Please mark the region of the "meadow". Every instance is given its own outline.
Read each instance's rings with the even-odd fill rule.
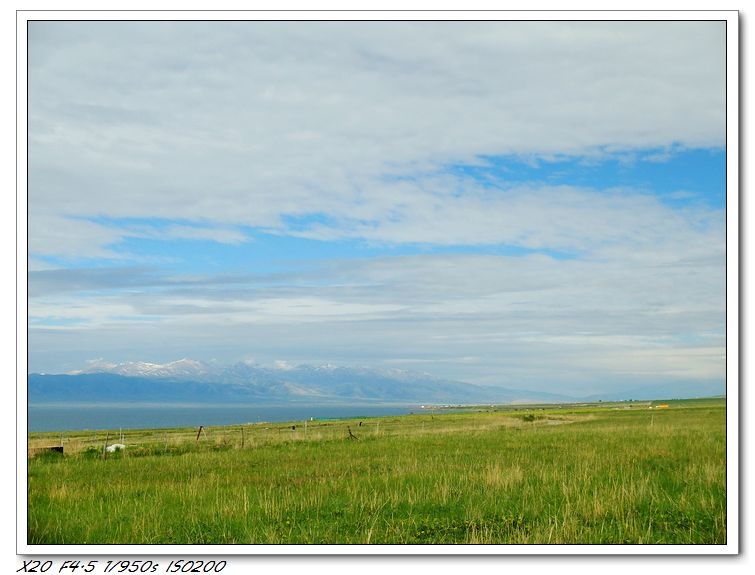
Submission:
[[[28,483],[28,544],[711,544],[726,544],[726,412],[724,399],[678,401],[525,407],[496,406],[456,412],[433,410],[404,416],[282,423],[260,423],[202,429],[128,430],[123,437],[125,451],[106,453],[103,445],[122,441],[118,430],[29,434]],[[63,444],[64,454],[37,449]]]

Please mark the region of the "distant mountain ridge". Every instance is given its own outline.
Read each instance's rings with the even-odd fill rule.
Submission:
[[[28,402],[33,403],[57,402],[82,403],[105,402],[223,403],[263,403],[330,402],[448,404],[561,403],[565,402],[663,399],[725,395],[725,383],[716,381],[670,382],[653,386],[628,386],[585,397],[577,397],[560,394],[477,385],[434,377],[429,374],[395,369],[379,369],[329,365],[294,365],[280,361],[272,368],[249,362],[222,365],[185,358],[164,364],[137,362],[112,363],[100,360],[82,369],[63,374],[28,374]]]
[[[380,370],[362,367],[344,367],[329,365],[293,365],[281,362],[275,367],[266,367],[248,362],[242,362],[224,366],[188,359],[183,359],[164,364],[141,362],[112,363],[100,361],[91,364],[85,369],[62,374],[28,374],[28,397],[30,402],[60,401],[73,402],[137,401],[208,402],[299,402],[304,401],[335,402],[342,401],[436,403],[450,404],[467,403],[506,403],[514,401],[555,402],[569,401],[574,398],[555,394],[479,386],[462,382],[437,378],[428,374],[395,369]]]

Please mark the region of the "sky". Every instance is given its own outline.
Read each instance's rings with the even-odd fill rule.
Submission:
[[[28,26],[28,371],[55,373],[77,370],[96,360],[169,362],[183,357],[225,363],[240,361],[349,365],[407,369],[477,384],[576,394],[598,393],[615,386],[725,379],[726,242],[726,133],[725,22],[483,22],[35,22]]]

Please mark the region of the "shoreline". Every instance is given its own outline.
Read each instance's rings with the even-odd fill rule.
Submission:
[[[192,415],[198,410],[243,411],[248,409],[255,419],[242,421],[239,413],[233,421],[212,421],[212,417],[199,417],[174,425],[106,425],[99,427],[62,427],[46,429],[29,429],[27,419],[26,437],[30,438],[56,434],[101,433],[117,430],[128,432],[161,432],[195,430],[199,427],[223,429],[265,424],[274,426],[297,425],[307,422],[330,422],[387,417],[405,417],[415,415],[435,415],[492,412],[520,414],[528,412],[563,412],[571,410],[618,409],[626,410],[652,409],[680,403],[688,407],[696,402],[726,401],[726,396],[710,396],[712,397],[593,402],[506,404],[464,404],[422,405],[399,403],[344,404],[340,403],[311,405],[301,404],[183,404],[135,403],[130,404],[78,403],[34,404],[27,406],[27,416],[30,410],[91,410],[102,409],[124,411],[135,409],[162,410],[179,412],[192,411]],[[303,413],[312,412],[313,416],[289,417],[290,410],[299,410]],[[262,417],[261,412],[279,411],[278,415],[271,413],[272,417]]]

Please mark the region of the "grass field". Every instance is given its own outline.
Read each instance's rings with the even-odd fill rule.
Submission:
[[[726,544],[726,496],[725,399],[703,400],[517,408],[503,406],[460,413],[439,412],[358,420],[316,421],[209,428],[197,438],[197,429],[128,431],[124,439],[126,451],[102,456],[107,432],[35,433],[29,435],[28,486],[28,544],[289,544]],[[37,447],[61,444],[66,454],[38,452]],[[121,441],[117,430],[108,433],[110,443]]]

